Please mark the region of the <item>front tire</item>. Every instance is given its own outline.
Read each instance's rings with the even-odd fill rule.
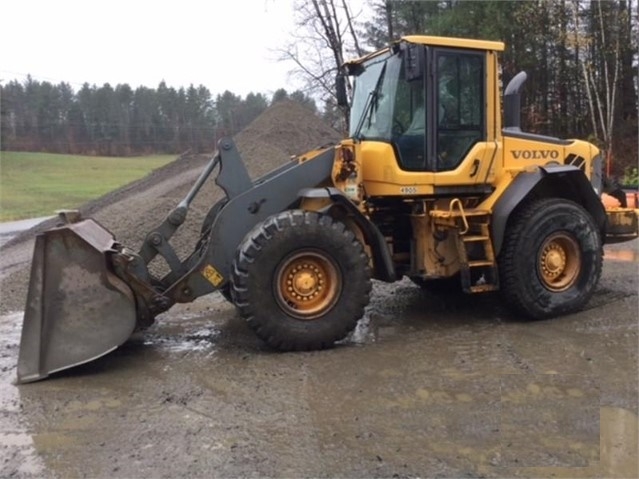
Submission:
[[[504,298],[514,311],[533,319],[542,319],[575,312],[583,308],[592,295],[601,275],[602,263],[602,243],[600,234],[590,214],[577,204],[568,200],[553,198],[544,198],[527,204],[517,211],[508,225],[499,259],[500,284]]]
[[[329,347],[353,330],[368,304],[371,287],[369,260],[362,245],[344,224],[326,215],[298,210],[291,210],[270,217],[251,231],[241,245],[235,258],[232,277],[233,299],[241,314],[258,336],[272,347],[282,350],[313,350]]]

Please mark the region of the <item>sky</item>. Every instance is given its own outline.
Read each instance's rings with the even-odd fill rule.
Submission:
[[[303,85],[289,74],[294,65],[278,60],[277,50],[284,47],[294,26],[293,0],[181,0],[177,1],[117,0],[10,0],[2,2],[0,34],[0,78],[4,82],[12,80],[24,81],[27,74],[40,81],[67,82],[76,90],[85,82],[96,85],[126,83],[134,88],[141,85],[156,88],[162,80],[176,88],[203,84],[215,95],[228,90],[243,96],[252,91],[270,94],[282,86],[291,92]]]

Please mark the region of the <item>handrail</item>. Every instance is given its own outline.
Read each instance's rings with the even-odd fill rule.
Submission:
[[[453,217],[453,211],[455,206],[457,206],[459,210],[460,216],[462,220],[464,229],[459,231],[462,236],[467,233],[469,229],[469,225],[465,215],[462,203],[459,198],[455,198],[450,202],[449,209],[449,214]]]

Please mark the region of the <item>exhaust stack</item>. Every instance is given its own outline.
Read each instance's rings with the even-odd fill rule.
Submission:
[[[503,98],[504,118],[504,128],[507,129],[517,131],[521,131],[521,90],[527,78],[527,74],[523,71],[514,76],[506,87]]]

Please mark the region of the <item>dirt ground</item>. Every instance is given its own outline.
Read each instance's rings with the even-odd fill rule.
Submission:
[[[638,241],[606,248],[605,270],[597,291],[584,312],[546,321],[530,322],[513,316],[503,308],[498,294],[434,297],[406,280],[392,285],[375,283],[372,302],[354,333],[332,350],[304,353],[276,353],[264,346],[218,293],[172,308],[151,327],[105,357],[37,383],[15,386],[17,355],[34,230],[0,248],[0,477],[38,478],[227,477],[624,477],[638,477],[639,344],[638,339]],[[186,155],[144,179],[84,206],[81,210],[103,222],[124,244],[135,246],[184,195],[208,158]],[[337,134],[294,104],[283,104],[270,109],[235,140],[254,177],[287,160],[288,156],[337,138]],[[216,197],[213,187],[206,190],[190,214],[191,222],[175,246],[182,251],[197,240],[200,221]]]
[[[541,322],[522,321],[503,310],[498,295],[445,298],[431,297],[409,282],[375,285],[373,302],[355,332],[335,349],[309,353],[276,353],[267,349],[237,316],[234,309],[216,293],[168,313],[148,331],[102,359],[41,382],[15,387],[14,383],[21,314],[0,316],[0,477],[8,477],[496,477],[638,477],[637,455],[638,407],[637,241],[613,249],[631,261],[611,259],[610,247],[599,289],[584,312]]]

